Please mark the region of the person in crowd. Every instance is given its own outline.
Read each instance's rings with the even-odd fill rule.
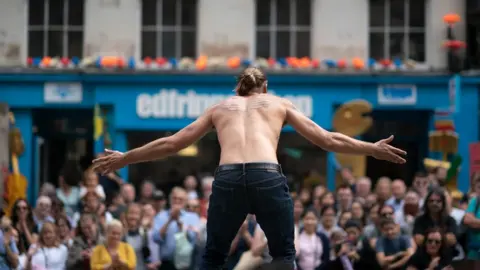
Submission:
[[[159,245],[154,241],[153,236],[154,231],[153,230],[153,221],[156,214],[154,207],[150,204],[144,204],[142,207],[142,218],[141,225],[147,234],[148,246],[150,251],[150,255],[147,266],[147,270],[154,270],[149,268],[158,269],[161,263],[160,256],[160,252]]]
[[[300,229],[301,228],[303,227],[302,215],[303,215],[305,209],[300,199],[296,198],[294,201],[294,221],[295,227],[294,225],[295,233],[295,243],[297,242]],[[319,212],[319,215],[316,216],[320,217],[321,216]],[[320,223],[319,226],[320,228]]]
[[[102,201],[106,199],[106,195],[104,190],[102,186],[99,183],[99,179],[98,174],[91,169],[88,169],[84,172],[84,176],[83,185],[80,189],[80,198],[84,198],[87,194],[88,193],[95,193]]]
[[[351,245],[351,250],[348,254],[349,259],[353,264],[353,268],[357,269],[380,270],[380,267],[377,262],[376,257],[375,249],[371,246],[368,239],[362,236],[362,230],[363,228],[362,221],[357,219],[352,219],[346,222],[345,229],[348,243]]]
[[[467,226],[468,240],[467,247],[468,245],[468,251],[467,258],[471,260],[480,261],[480,196],[480,177],[478,177],[473,179],[473,190],[475,195],[469,202],[463,222]]]
[[[341,213],[342,213],[346,211],[350,211],[351,206],[353,199],[353,194],[351,189],[349,185],[341,185],[341,186],[337,188],[337,203],[338,201],[337,210]]]
[[[311,190],[304,187],[304,188],[301,189],[298,195],[299,199],[301,200],[305,207],[309,206],[311,201]]]
[[[30,270],[64,270],[66,267],[66,263],[68,256],[68,250],[66,246],[60,243],[57,233],[57,229],[54,223],[46,221],[41,228],[38,241],[35,245],[31,245],[27,253],[25,260],[21,263],[23,269]]]
[[[357,181],[355,185],[355,194],[357,198],[363,198],[365,201],[371,192],[372,184],[370,178],[366,177],[360,177]]]
[[[69,167],[62,170],[58,179],[59,186],[56,190],[56,197],[64,203],[65,212],[68,217],[72,218],[75,212],[78,211],[78,208],[80,200],[80,189],[74,185],[78,184],[81,177],[81,172],[73,167]]]
[[[73,241],[69,249],[66,265],[66,270],[89,269],[90,265],[90,261],[92,253],[94,247],[100,244],[104,241],[97,224],[97,220],[96,216],[92,214],[84,213],[80,217],[76,231],[76,236]]]
[[[330,206],[334,207],[336,206],[335,201],[335,197],[333,193],[331,192],[326,192],[320,199],[320,203],[322,207]]]
[[[101,225],[101,229],[103,232],[106,228],[106,224],[113,220],[111,213],[107,211],[105,206],[102,202],[101,199],[96,192],[89,192],[83,197],[84,205],[83,213],[89,213],[97,216],[98,220]],[[78,211],[74,216],[73,221],[73,225],[78,224],[78,221],[81,215]]]
[[[377,238],[376,245],[377,260],[381,267],[394,270],[398,270],[403,269],[414,252],[411,240],[408,236],[402,235],[399,232],[400,230],[392,217],[384,217],[381,221],[381,225],[382,235]]]
[[[185,190],[187,191],[187,195],[188,199],[198,199],[199,197],[198,191],[197,190],[197,186],[198,186],[196,177],[192,175],[187,175],[189,176],[186,176],[183,183],[184,185]]]
[[[70,224],[73,222],[71,218],[67,216],[66,215],[64,204],[61,200],[55,197],[55,198],[52,199],[51,213],[51,217],[55,220],[59,217],[66,217]]]
[[[344,231],[339,227],[337,226],[336,221],[336,216],[337,216],[335,208],[331,205],[327,205],[323,207],[320,214],[321,222],[319,225],[318,231],[322,232],[323,233],[329,238],[330,238],[332,233],[336,231]]]
[[[246,270],[261,269],[265,269],[261,266],[268,265],[270,263],[265,263],[263,257],[262,257],[264,253],[267,248],[267,241],[260,237],[254,237],[250,246],[249,250],[243,253],[239,261],[233,270]],[[283,265],[278,265],[273,265],[273,268],[267,268],[273,270],[290,270],[291,266],[287,264]]]
[[[134,249],[136,257],[136,270],[151,270],[155,269],[160,265],[160,261],[154,262],[151,261],[151,252],[148,237],[148,233],[146,229],[141,226],[142,216],[142,206],[139,204],[133,203],[128,206],[126,214],[126,222],[125,226],[126,230],[126,234],[124,238],[124,242],[128,243]]]
[[[118,220],[113,220],[107,224],[106,237],[105,243],[97,245],[93,250],[90,261],[90,266],[92,270],[117,269],[134,270],[137,264],[137,260],[135,251],[131,245],[121,241],[124,230],[122,223]]]
[[[144,204],[151,203],[152,201],[153,194],[156,188],[152,181],[148,180],[146,180],[141,184],[140,189],[140,194],[138,200],[139,203]]]
[[[327,188],[324,185],[320,184],[314,187],[312,197],[315,199],[319,199],[327,192]]]
[[[189,244],[192,248],[197,237],[195,231],[191,229],[199,226],[200,218],[197,214],[185,211],[185,208],[187,200],[187,193],[183,188],[177,187],[172,189],[170,196],[170,204],[171,208],[158,213],[154,220],[153,238],[159,245],[162,262],[161,269],[163,270],[176,269],[174,262],[174,256],[177,250],[184,247],[184,250],[189,250]],[[179,240],[184,238],[175,236],[178,233],[186,234],[188,242]],[[177,248],[177,244],[182,245]]]
[[[119,192],[117,193],[112,195],[112,200],[110,206],[108,207],[108,211],[111,213],[113,218],[116,219],[120,219],[123,213],[124,214],[126,211],[127,207],[124,202],[123,197]]]
[[[203,257],[204,249],[206,245],[207,237],[207,221],[206,217],[200,215],[200,224],[196,233],[197,235],[196,248],[196,252],[195,265],[194,270],[199,269],[202,263]],[[206,207],[207,212],[209,204],[207,202]],[[199,210],[200,214],[201,212],[201,208]]]
[[[433,183],[441,187],[444,187],[446,183],[447,176],[447,172],[448,172],[447,168],[441,167],[437,167],[432,171],[434,175],[434,179],[436,180],[436,183]]]
[[[380,205],[375,203],[368,210],[368,219],[367,221],[368,225],[366,225],[363,229],[363,233],[364,237],[371,238],[375,236],[374,234],[379,226],[378,220],[379,222],[378,216]]]
[[[369,193],[371,194],[367,195],[365,202],[365,208],[370,209],[373,205],[377,204],[377,195],[374,193]]]
[[[420,246],[424,243],[425,235],[428,229],[438,227],[445,232],[447,246],[452,247],[457,243],[456,235],[457,231],[457,226],[455,221],[449,214],[444,190],[441,188],[433,188],[428,194],[425,200],[424,210],[422,214],[415,219],[413,230],[414,239],[417,245]]]
[[[136,193],[135,188],[132,184],[126,183],[124,183],[121,187],[121,193],[125,204],[128,205],[134,202],[136,197]]]
[[[350,220],[352,217],[352,212],[348,211],[345,211],[341,213],[338,219],[338,226],[344,230],[345,229],[345,225],[349,219]]]
[[[152,205],[154,208],[156,213],[158,213],[164,210],[165,210],[167,202],[164,192],[160,190],[155,190],[152,195]]]
[[[24,199],[18,199],[13,205],[11,213],[11,218],[13,227],[18,233],[18,247],[20,254],[26,253],[32,243],[33,245],[37,240],[37,235],[38,229],[34,221],[33,216],[33,212],[28,202]]]
[[[380,222],[382,218],[393,218],[394,216],[394,210],[392,206],[385,204],[384,204],[375,209],[378,211],[375,218],[375,214],[371,215],[371,219],[375,221],[369,226],[364,229],[364,236],[365,236],[370,239],[375,239],[379,237],[382,233]],[[371,213],[374,209],[372,207]]]
[[[355,200],[352,204],[351,210],[352,216],[352,218],[357,220],[361,222],[362,227],[367,225],[367,219],[364,208],[361,202],[357,200]]]
[[[447,246],[441,230],[438,228],[431,228],[426,233],[426,238],[425,243],[419,246],[407,264],[407,270],[442,270],[453,269],[451,267],[452,257],[449,249]]]
[[[319,216],[322,208],[321,199],[323,195],[323,194],[319,196],[315,196],[315,192],[314,193],[312,196],[313,200],[312,199],[312,204],[309,209],[309,210],[313,210],[315,212],[317,216]],[[302,202],[298,199],[295,200],[297,200],[301,203]],[[315,191],[315,189],[313,190]]]
[[[249,215],[245,220],[238,232],[236,236],[232,242],[229,253],[229,256],[227,260],[227,269],[233,269],[240,259],[240,258],[244,252],[249,250],[250,248],[256,232],[257,232],[257,223],[255,219]]]
[[[375,192],[377,196],[377,200],[380,205],[384,204],[391,196],[391,179],[387,177],[380,177],[377,182],[375,188]]]
[[[37,227],[37,230],[40,231],[43,224],[43,223],[48,222],[54,222],[54,218],[51,215],[51,211],[52,201],[50,197],[45,196],[41,195],[37,200],[36,207],[33,212],[33,218],[35,223]]]
[[[412,184],[412,188],[416,190],[420,197],[420,207],[423,207],[425,200],[426,197],[428,193],[429,186],[429,182],[428,175],[424,172],[417,172],[414,177],[413,183]]]
[[[19,251],[16,244],[13,234],[14,233],[14,229],[12,225],[12,221],[7,217],[5,216],[1,218],[0,225],[0,270],[12,270],[17,268],[19,263]]]
[[[45,183],[44,182],[40,188],[39,195],[40,196],[44,196],[48,197],[52,199],[52,198],[56,197],[56,190],[55,186],[52,183],[46,182]]]
[[[207,209],[206,205],[209,203],[209,199],[212,192],[212,185],[214,180],[214,176],[207,176],[203,178],[202,178],[201,182],[202,192],[203,196],[200,202],[201,208],[201,216],[203,217],[207,217],[207,213],[206,209]]]
[[[392,192],[392,197],[385,202],[390,205],[394,208],[395,212],[403,208],[405,195],[406,191],[406,187],[405,182],[401,179],[396,179],[392,182],[391,186]]]
[[[354,270],[352,260],[357,260],[357,255],[353,249],[351,244],[346,240],[346,236],[345,232],[339,231],[332,233],[330,240],[331,246],[331,252],[330,261],[325,269],[334,270]]]
[[[400,225],[401,229],[405,232],[410,235],[412,234],[415,218],[419,215],[420,211],[420,198],[417,192],[413,189],[406,192],[405,198],[405,202],[402,208],[394,212],[395,218],[396,223]]]
[[[61,215],[56,218],[55,223],[56,226],[58,230],[58,235],[60,242],[60,243],[64,244],[67,248],[71,247],[72,243],[73,243],[72,232],[72,226],[67,216],[63,215]]]
[[[296,253],[298,269],[301,270],[316,270],[325,269],[329,261],[330,251],[329,238],[321,232],[317,232],[318,220],[316,213],[312,210],[307,210],[303,217],[303,229],[299,234],[296,247],[297,255]]]

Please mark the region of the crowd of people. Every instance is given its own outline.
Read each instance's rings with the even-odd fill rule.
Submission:
[[[44,185],[34,206],[24,199],[16,201],[9,217],[4,216],[1,220],[0,270],[15,269],[44,270],[82,269],[193,270],[200,267],[205,244],[209,197],[215,187],[214,178],[209,176],[198,179],[194,176],[186,176],[182,186],[173,187],[168,196],[150,181],[144,181],[137,189],[114,174],[101,176],[91,170],[84,171],[80,185],[72,185],[73,172],[64,169],[58,179],[58,187],[48,184]],[[416,270],[452,269],[453,262],[467,259],[480,260],[480,199],[480,175],[474,176],[471,194],[450,192],[443,188],[445,173],[442,168],[430,173],[416,173],[411,189],[406,186],[404,179],[392,179],[381,177],[372,187],[372,180],[366,177],[355,178],[346,168],[342,173],[344,183],[334,191],[327,190],[325,186],[305,183],[297,192],[292,192],[295,228],[296,266],[301,270],[334,269],[401,269]],[[248,215],[233,241],[226,264],[227,269],[259,269],[271,260],[268,254],[268,240],[253,215]]]

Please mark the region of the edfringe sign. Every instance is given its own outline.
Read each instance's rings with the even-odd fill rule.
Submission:
[[[163,89],[158,92],[159,93],[151,94],[144,93],[137,96],[136,103],[136,111],[138,116],[143,119],[150,118],[189,118],[194,119],[198,117],[208,108],[231,96],[230,95],[212,94],[200,94],[193,90],[189,90],[184,93],[180,93],[175,89]],[[311,96],[307,95],[286,95],[281,97],[288,99],[303,113],[308,117],[312,117],[313,113],[313,100]]]

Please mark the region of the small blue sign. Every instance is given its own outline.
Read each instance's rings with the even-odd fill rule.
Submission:
[[[378,88],[377,97],[379,105],[415,105],[417,102],[417,90],[415,85],[380,85]]]

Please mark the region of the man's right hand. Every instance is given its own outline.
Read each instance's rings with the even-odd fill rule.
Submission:
[[[381,160],[385,160],[393,163],[402,164],[406,163],[406,160],[400,156],[406,156],[407,153],[405,151],[392,146],[389,144],[393,141],[394,137],[392,134],[391,136],[385,139],[383,139],[379,141],[374,144],[375,146],[374,151],[372,155],[375,158]]]

